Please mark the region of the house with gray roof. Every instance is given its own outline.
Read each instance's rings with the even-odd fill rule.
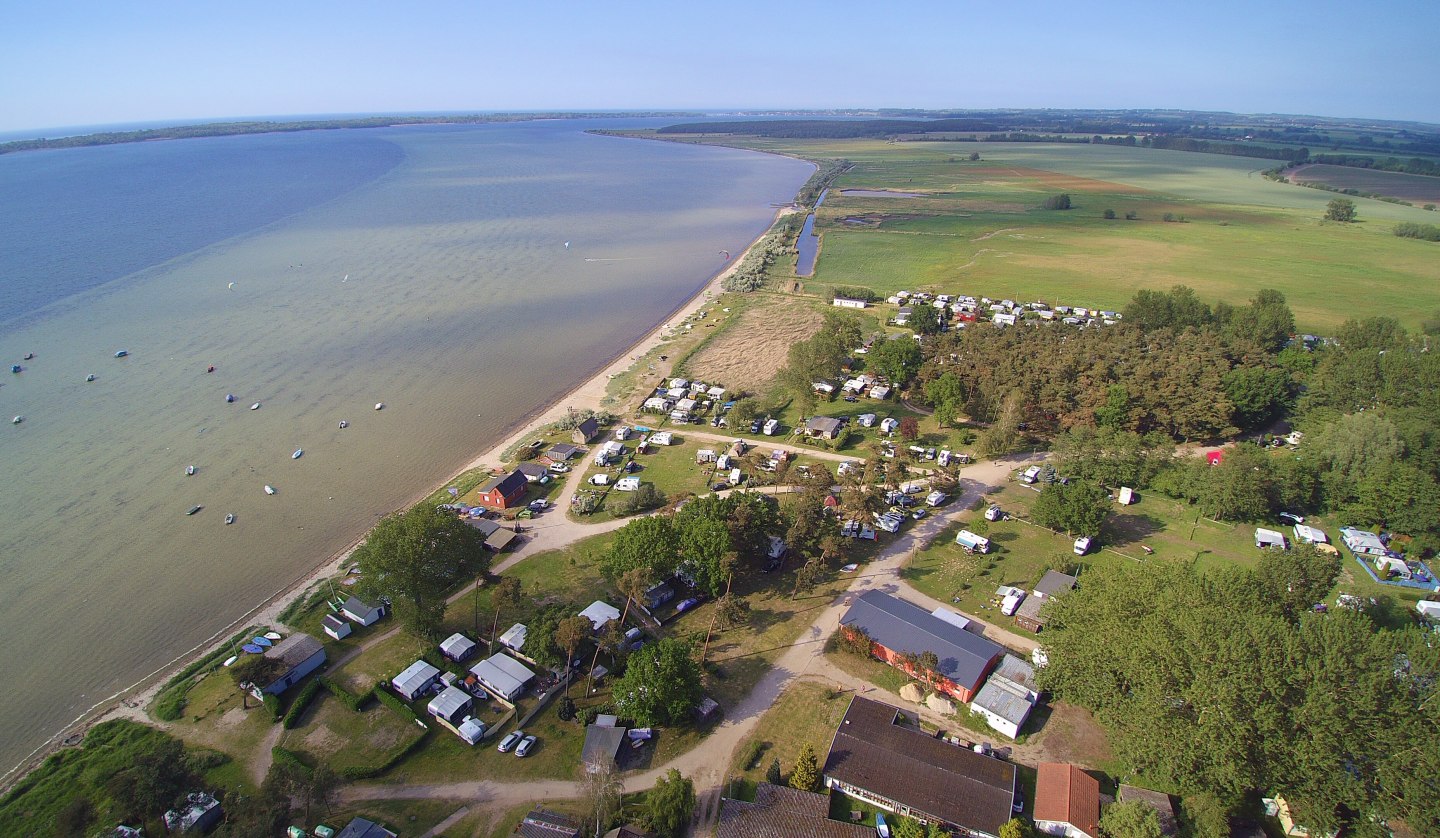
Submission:
[[[762,782],[756,786],[754,803],[722,797],[715,838],[875,838],[875,828],[829,819],[829,799],[825,795]]]
[[[941,619],[920,607],[877,590],[870,590],[857,598],[841,619],[841,627],[852,632],[864,631],[872,643],[872,653],[886,662],[920,678],[922,674],[907,667],[906,656],[933,652],[939,660],[933,687],[967,703],[973,699],[983,680],[1001,656],[1003,650],[998,644]]]
[[[326,660],[326,654],[322,643],[317,639],[307,634],[297,632],[279,642],[263,653],[265,658],[281,662],[286,668],[285,672],[271,683],[263,688],[262,692],[274,695],[278,695],[324,664]]]

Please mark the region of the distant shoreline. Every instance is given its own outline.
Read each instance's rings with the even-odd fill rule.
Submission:
[[[108,132],[95,132],[65,137],[25,139],[0,143],[0,154],[39,150],[87,147],[180,139],[323,130],[355,129],[452,124],[462,125],[564,119],[669,118],[695,117],[693,112],[657,112],[628,113],[608,112],[577,112],[469,114],[434,116],[380,116],[343,119],[318,119],[216,122]]]

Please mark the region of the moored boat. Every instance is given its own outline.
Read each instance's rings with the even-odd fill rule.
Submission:
[[[282,635],[277,632],[272,631],[265,633],[264,637],[272,641],[278,641],[282,639]]]
[[[300,458],[303,454],[303,449],[297,448],[292,454],[292,459],[296,459]]]
[[[348,427],[349,423],[345,420],[341,420],[338,425],[340,429],[344,429]]]
[[[17,425],[23,422],[25,417],[22,415],[17,415],[12,418],[12,423]]]
[[[225,517],[224,522],[226,525],[233,524],[235,517],[234,513],[227,513]]]
[[[23,356],[22,360],[28,361],[33,359],[35,357],[33,352],[28,352]]]
[[[202,509],[202,505],[193,505],[186,513],[186,515],[194,515]]]
[[[185,469],[185,474],[190,477],[196,473],[196,467],[193,465],[188,465]]]
[[[249,410],[258,410],[261,406],[261,402],[255,402],[250,406]]]
[[[20,373],[23,369],[20,364],[12,364],[11,369],[11,373]]]
[[[228,403],[232,403],[236,400],[234,394],[227,394],[225,400]]]
[[[225,667],[228,667],[232,665],[238,660],[238,656],[234,656],[232,655],[225,660],[222,665]]]
[[[115,358],[122,358],[128,356],[128,350],[123,349],[115,351],[114,355]]]
[[[88,382],[92,382],[96,380],[96,376],[93,374],[88,374],[85,380]]]
[[[275,495],[276,491],[274,487],[268,484],[264,485],[264,492],[268,495]]]
[[[374,409],[378,411],[378,410],[382,410],[385,406],[383,402],[376,402]]]

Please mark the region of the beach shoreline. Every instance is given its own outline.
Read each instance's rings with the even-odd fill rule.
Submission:
[[[323,579],[336,574],[364,541],[368,529],[343,549],[336,552],[232,622],[127,687],[99,701],[0,776],[0,794],[16,784],[60,748],[73,746],[94,725],[114,719],[125,718],[164,729],[166,725],[154,719],[145,711],[176,671],[216,651],[231,634],[248,625],[282,626],[278,618],[288,605]],[[479,453],[445,479],[441,487],[465,473],[485,465],[501,466],[503,453],[527,437],[565,416],[570,409],[600,410],[611,378],[630,369],[637,361],[668,339],[681,322],[723,294],[723,281],[737,269],[751,249],[768,235],[780,218],[796,211],[793,204],[776,209],[769,222],[741,251],[698,287],[694,293],[634,342],[564,394],[521,419],[502,432],[498,442]],[[422,490],[394,511],[408,509],[434,493],[434,486]]]

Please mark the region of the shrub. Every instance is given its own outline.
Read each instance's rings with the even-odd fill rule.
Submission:
[[[1043,205],[1044,209],[1049,210],[1068,210],[1072,208],[1072,204],[1070,196],[1062,193],[1058,195],[1052,196],[1046,199]]]
[[[1414,238],[1432,242],[1440,241],[1440,226],[1428,224],[1421,224],[1410,222],[1396,224],[1393,230],[1393,234],[1398,237]]]
[[[751,739],[741,751],[739,763],[742,770],[748,770],[754,767],[761,755],[764,749],[764,745],[761,741]]]
[[[286,729],[292,729],[298,725],[300,717],[316,696],[321,686],[319,680],[313,679],[303,686],[300,691],[292,701],[282,720],[282,726]]]
[[[1138,212],[1132,210],[1125,213],[1125,220],[1139,220]]]
[[[278,698],[274,694],[264,693],[262,700],[262,704],[266,710],[270,712],[273,721],[277,722],[281,721],[283,714],[283,708]]]
[[[418,721],[418,717],[411,707],[397,696],[386,689],[376,689],[373,694],[380,702],[412,723]]]

